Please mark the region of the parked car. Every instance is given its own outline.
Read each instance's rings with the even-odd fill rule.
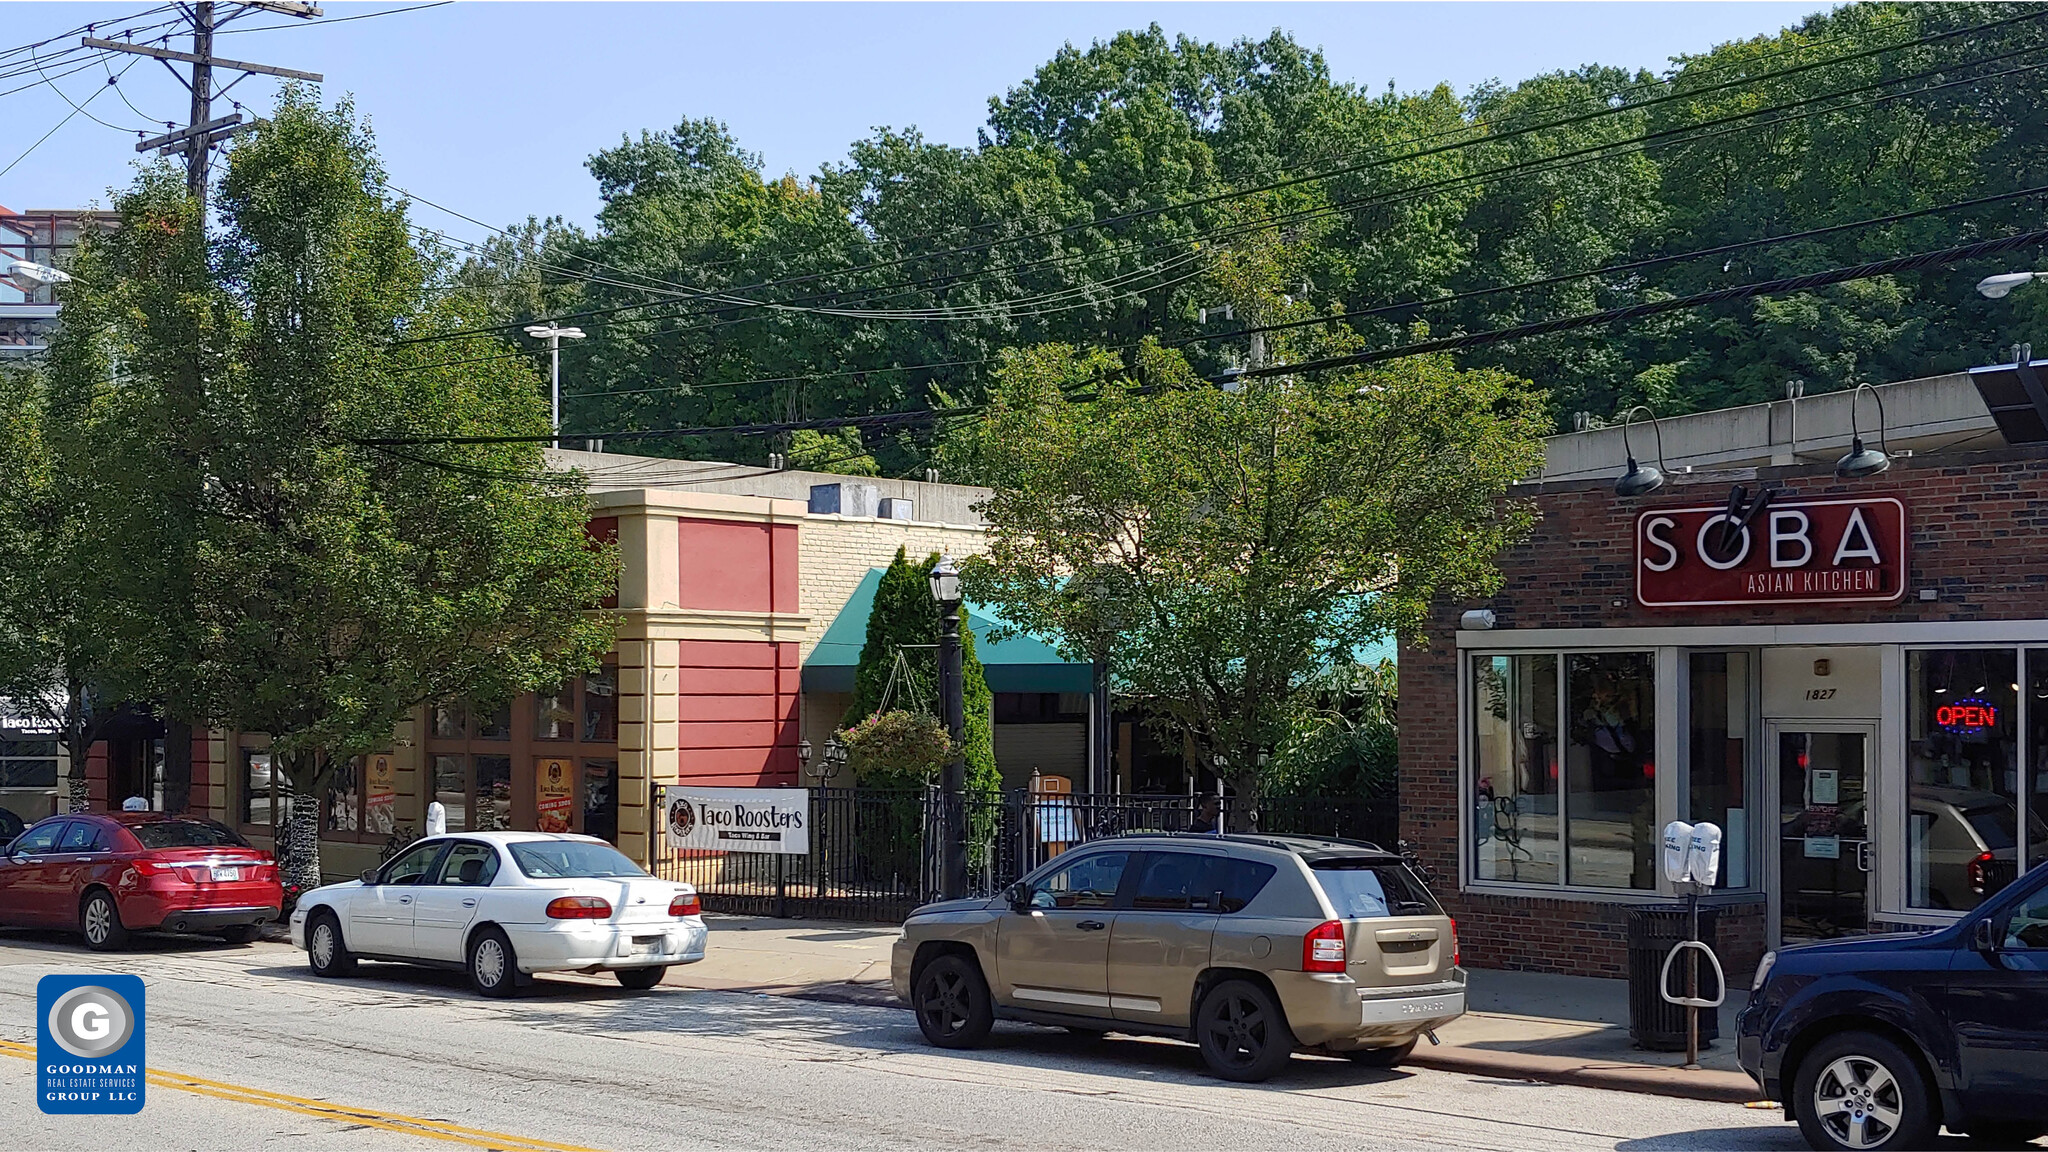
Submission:
[[[0,921],[10,925],[65,928],[81,932],[89,946],[103,951],[125,948],[133,932],[152,931],[214,935],[235,944],[253,940],[262,924],[279,919],[283,893],[271,854],[253,848],[231,829],[209,820],[154,812],[57,815],[36,823],[10,842],[0,863]]]
[[[1869,936],[1791,948],[1765,955],[1737,1024],[1738,1060],[1771,1100],[1780,1100],[1813,1149],[1925,1149],[1941,1126],[1986,1141],[2023,1144],[2048,1132],[2048,931],[2048,865],[2038,867],[1950,927],[1926,934]]]
[[[892,952],[892,980],[898,996],[913,1006],[923,1036],[939,1047],[964,1048],[982,1044],[997,1018],[1024,1021],[1094,1033],[1119,1032],[1168,1036],[1196,1043],[1214,1074],[1237,1081],[1265,1080],[1282,1070],[1297,1047],[1326,1051],[1374,1067],[1392,1067],[1410,1055],[1419,1037],[1464,1013],[1466,986],[1453,923],[1402,858],[1369,844],[1288,836],[1133,834],[1097,840],[1059,856],[994,898],[945,901],[914,910]]]
[[[481,832],[425,838],[357,880],[318,888],[302,895],[290,918],[292,942],[307,951],[313,973],[327,978],[349,975],[360,960],[396,961],[465,970],[474,989],[487,996],[511,996],[530,974],[549,971],[611,972],[628,989],[647,989],[657,984],[670,965],[699,962],[705,955],[706,929],[694,887],[655,878],[604,840],[579,835],[519,832]]]

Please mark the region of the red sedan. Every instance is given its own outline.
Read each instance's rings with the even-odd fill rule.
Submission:
[[[90,946],[101,951],[122,948],[135,931],[211,934],[236,944],[254,940],[261,924],[279,918],[283,891],[272,855],[252,848],[228,827],[198,818],[143,812],[139,813],[59,815],[39,822],[11,841],[0,864],[0,924],[80,930]]]

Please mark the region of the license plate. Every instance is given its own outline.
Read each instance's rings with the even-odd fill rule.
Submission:
[[[236,881],[240,879],[241,869],[236,866],[214,866],[210,868],[211,880],[215,882]]]
[[[657,953],[664,950],[665,936],[635,936],[633,942],[636,951]]]

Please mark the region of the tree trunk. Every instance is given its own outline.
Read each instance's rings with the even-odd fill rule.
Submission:
[[[164,741],[163,776],[163,810],[168,813],[184,813],[190,809],[192,777],[192,751],[193,729],[189,722],[173,719],[167,721]]]
[[[302,751],[288,757],[274,754],[273,764],[283,775],[289,790],[289,813],[283,825],[275,829],[274,849],[288,904],[294,901],[298,893],[320,886],[322,879],[319,837],[322,799],[329,770],[328,758],[319,753]]]
[[[1237,833],[1253,833],[1259,830],[1262,781],[1257,770],[1239,771],[1226,778],[1233,791],[1228,813],[1228,830]]]

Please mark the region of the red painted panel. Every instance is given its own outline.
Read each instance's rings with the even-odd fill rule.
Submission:
[[[778,717],[778,699],[768,694],[751,695],[682,695],[679,701],[678,718],[684,722],[699,721],[771,721]]]
[[[593,517],[586,523],[586,537],[597,545],[617,545],[619,522],[618,517]],[[618,604],[617,589],[615,584],[611,594],[601,599],[601,606],[607,608],[616,608]]]
[[[771,527],[772,598],[770,611],[795,612],[798,602],[798,527],[793,524],[776,524]]]
[[[780,735],[778,722],[774,720],[756,721],[710,721],[686,722],[678,724],[678,746],[683,749],[740,749],[751,748],[766,749],[776,744]]]
[[[684,750],[680,755],[679,774],[681,779],[700,784],[726,783],[735,786],[762,786],[794,783],[797,769],[794,748],[773,748]]]
[[[687,640],[680,643],[679,662],[687,668],[734,668],[753,669],[776,667],[776,648],[786,646],[759,641],[729,641]]]
[[[772,696],[776,690],[775,672],[768,669],[684,668],[678,670],[678,692],[682,696],[749,694]]]
[[[776,567],[788,566],[788,599],[781,603],[785,610],[795,610],[795,561],[794,526],[790,526],[791,539],[783,547],[771,525],[723,521],[683,519],[679,521],[679,607],[764,612],[775,610],[774,598],[782,592],[783,580],[773,578]]]

